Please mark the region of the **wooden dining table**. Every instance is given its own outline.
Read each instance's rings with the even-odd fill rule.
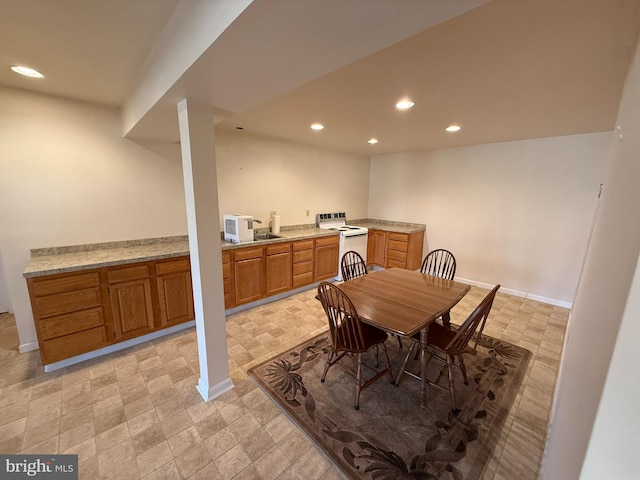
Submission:
[[[421,346],[421,406],[424,407],[426,394],[426,374],[427,358],[425,349],[429,325],[441,316],[448,313],[464,296],[470,289],[469,285],[413,271],[397,268],[375,271],[340,284],[339,288],[345,292],[354,305],[362,321],[391,333],[409,337],[419,333]]]

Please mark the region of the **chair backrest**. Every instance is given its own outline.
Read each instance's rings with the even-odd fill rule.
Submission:
[[[424,259],[420,271],[422,273],[432,275],[451,280],[453,280],[455,276],[456,266],[456,260],[452,253],[444,249],[436,249],[427,254]]]
[[[445,349],[449,354],[453,355],[462,354],[466,349],[470,341],[477,330],[476,347],[477,345],[477,340],[482,333],[496,294],[501,285],[497,284],[491,291],[474,310],[460,327],[457,331],[455,336],[449,343]]]
[[[341,260],[341,269],[343,281],[348,281],[360,276],[368,274],[365,261],[359,253],[355,251],[347,251],[343,256]]]
[[[354,305],[345,293],[337,286],[328,282],[323,281],[318,286],[318,297],[327,316],[333,345],[334,351],[362,352],[367,350],[365,344],[360,320]]]

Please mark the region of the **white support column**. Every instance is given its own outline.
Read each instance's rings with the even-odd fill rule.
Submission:
[[[225,320],[220,231],[214,133],[213,108],[206,102],[185,99],[178,103],[178,110],[190,253],[200,371],[200,377],[197,389],[204,399],[208,401],[233,388],[229,375]]]

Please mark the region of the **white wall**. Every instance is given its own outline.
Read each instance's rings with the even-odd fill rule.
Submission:
[[[637,351],[640,340],[640,263],[636,264],[635,276],[629,294],[629,298],[622,320],[601,401],[599,407],[581,475],[581,480],[601,480],[607,478],[619,480],[630,480],[638,478],[637,456],[640,446],[637,432],[639,426],[638,421],[637,408],[640,403],[640,385],[633,367],[637,361]]]
[[[113,109],[10,89],[1,89],[0,95],[0,277],[4,277],[8,299],[16,317],[21,346],[26,350],[36,339],[28,294],[22,273],[29,260],[30,249],[34,248],[179,235],[187,233],[181,163],[178,145],[156,145],[145,148],[121,137],[120,111]],[[279,211],[282,225],[314,223],[316,213],[323,211],[346,210],[350,218],[366,217],[368,197],[369,158],[321,150],[252,136],[242,132],[216,133],[216,151],[221,213],[248,213],[266,221],[270,210]]]
[[[569,305],[573,299],[612,137],[612,133],[600,133],[437,150],[378,156],[371,160],[369,217],[419,222],[427,225],[425,251],[442,248],[452,251],[457,259],[457,277],[486,284],[502,284],[504,289],[561,305]]]
[[[91,105],[3,88],[0,92],[0,178],[0,246],[7,289],[16,318],[21,346],[26,347],[36,339],[26,285],[22,273],[29,259],[31,248],[45,247],[184,234],[186,227],[183,186],[180,166],[166,160],[121,137],[120,112],[116,109]]]
[[[221,214],[228,213],[250,214],[264,222],[262,226],[267,226],[270,211],[276,211],[281,217],[281,225],[293,225],[315,223],[315,213],[345,211],[348,219],[366,218],[368,209],[369,157],[326,150],[250,135],[243,131],[216,131],[216,159],[218,166],[218,177]]]
[[[640,187],[640,163],[637,156],[640,151],[640,49],[639,47],[630,66],[617,120],[623,138],[613,144],[610,167],[605,177],[605,185],[567,330],[540,477],[548,480],[578,478],[582,469],[582,478],[609,478],[624,479],[639,478],[637,465],[617,462],[631,446],[625,443],[631,436],[635,441],[633,456],[638,452],[637,432],[640,427],[638,384],[635,359],[622,365],[620,361],[636,350],[639,343],[637,307],[638,285],[631,286],[640,251]],[[593,444],[583,468],[588,443],[592,432],[597,411],[599,427],[593,433]],[[605,387],[607,371],[612,378]],[[621,410],[629,401],[633,408]],[[599,475],[605,466],[609,467],[605,475]],[[601,449],[603,443],[607,443],[609,448]],[[602,436],[614,431],[613,435]]]

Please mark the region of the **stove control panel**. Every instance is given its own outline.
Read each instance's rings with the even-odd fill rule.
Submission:
[[[316,214],[316,226],[319,226],[324,223],[330,223],[341,222],[344,224],[346,221],[346,212],[336,212],[334,213],[322,213]]]

